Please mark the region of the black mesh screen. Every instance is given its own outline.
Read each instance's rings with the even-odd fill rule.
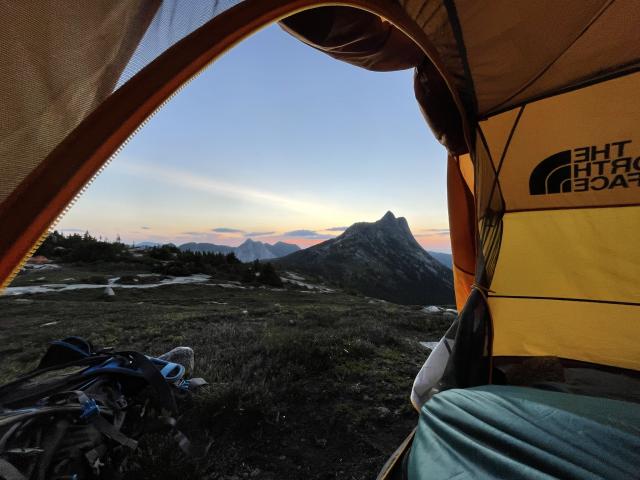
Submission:
[[[140,70],[177,42],[209,21],[231,7],[242,2],[242,0],[181,0],[179,1],[166,1],[161,3],[132,58],[123,71],[116,88],[122,85]]]
[[[484,286],[489,286],[497,263],[502,235],[502,219],[504,211],[504,202],[493,161],[480,129],[477,138],[475,165],[476,173],[476,198],[479,233],[478,243],[479,261],[477,272],[477,281]]]
[[[455,341],[444,373],[439,385],[442,390],[453,388],[466,388],[489,383],[490,377],[490,346],[491,325],[490,317],[485,298],[478,290],[473,290],[458,318],[458,325],[455,331]]]

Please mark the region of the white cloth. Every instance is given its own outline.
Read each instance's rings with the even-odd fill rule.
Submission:
[[[451,352],[451,344],[453,341],[443,337],[433,349],[415,378],[410,398],[414,408],[419,411],[424,403],[434,394],[433,388],[436,387],[443,374]]]

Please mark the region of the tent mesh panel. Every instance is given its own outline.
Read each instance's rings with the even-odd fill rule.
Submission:
[[[503,198],[492,159],[480,130],[479,131],[476,152],[476,192],[479,239],[478,251],[480,252],[477,270],[480,282],[488,286],[491,282],[498,259],[503,228],[502,219],[505,207]]]
[[[0,165],[4,166],[0,180],[0,205],[45,157],[100,104],[142,69],[174,44],[213,18],[242,0],[183,0],[176,2],[153,0],[137,0],[122,2],[103,0],[92,2],[90,8],[81,0],[62,2],[37,2],[32,1],[4,3],[1,9],[7,22],[0,32],[0,63],[3,67],[0,71]]]

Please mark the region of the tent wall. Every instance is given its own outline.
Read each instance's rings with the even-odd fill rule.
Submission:
[[[3,47],[0,51],[0,101],[1,109],[0,158],[2,162],[2,174],[0,178],[0,205],[50,151],[60,142],[94,109],[110,95],[158,9],[159,1],[142,1],[124,2],[96,2],[94,8],[88,9],[80,2],[68,3],[64,10],[51,8],[53,4],[36,7],[34,2],[8,2],[3,5],[3,28],[0,36]],[[84,27],[77,28],[76,21]]]
[[[638,370],[640,366],[637,340],[640,336],[638,275],[640,271],[640,251],[636,247],[640,222],[640,139],[637,126],[640,122],[640,73],[625,76],[532,103],[492,117],[480,123],[491,163],[497,172],[496,190],[502,193],[501,236],[499,253],[490,284],[489,302],[494,328],[493,354],[497,356],[554,356]]]

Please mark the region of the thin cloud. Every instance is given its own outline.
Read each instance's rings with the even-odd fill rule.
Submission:
[[[146,180],[152,179],[164,182],[168,185],[193,190],[197,190],[214,195],[218,195],[235,200],[252,202],[262,206],[269,205],[300,213],[318,215],[324,214],[329,215],[334,213],[329,207],[319,202],[310,202],[298,200],[273,193],[259,190],[244,186],[217,180],[198,174],[189,173],[182,170],[136,162],[137,163],[128,162],[117,165],[119,169],[124,172],[142,177]]]
[[[341,232],[345,231],[348,227],[344,226],[342,227],[333,227],[325,229],[325,231],[328,231]]]
[[[257,237],[261,236],[272,235],[276,233],[275,231],[267,231],[265,232],[247,232],[243,235],[246,237]]]
[[[285,237],[293,237],[313,239],[326,239],[333,238],[333,235],[321,234],[313,230],[299,229],[300,230],[295,230],[283,233]]]
[[[59,230],[63,232],[78,233],[84,233],[88,230],[84,229],[76,228],[62,228]]]
[[[220,228],[216,228],[212,229],[213,232],[220,233],[244,233],[244,231],[239,229],[230,228],[224,227],[218,227]]]
[[[140,228],[143,230],[149,230],[152,228],[148,226],[141,226]]]
[[[430,228],[428,229],[424,229],[420,230],[418,236],[434,236],[449,235],[451,231],[447,228]]]
[[[206,232],[188,231],[186,232],[181,232],[181,235],[200,236],[207,235],[209,234]]]

